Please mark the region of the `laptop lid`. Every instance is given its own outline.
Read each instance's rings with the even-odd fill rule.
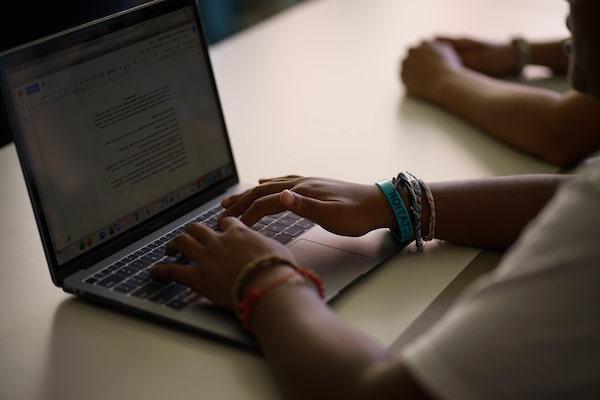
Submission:
[[[127,246],[204,203],[238,182],[238,178],[197,9],[194,0],[160,0],[52,36],[0,54],[0,78],[5,108],[11,123],[16,145],[53,281],[60,286],[64,278],[79,269],[88,267]]]

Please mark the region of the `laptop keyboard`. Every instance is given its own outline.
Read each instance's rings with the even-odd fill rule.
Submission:
[[[184,261],[178,258],[166,256],[165,251],[167,243],[185,230],[186,223],[137,251],[84,279],[84,282],[130,296],[164,305],[178,311],[202,300],[192,289],[174,282],[164,282],[153,279],[150,274],[149,269],[156,263],[179,263]],[[275,215],[265,216],[251,228],[285,245],[314,226],[314,223],[290,212],[286,211]],[[223,211],[222,207],[217,206],[190,222],[196,222],[204,224],[214,230],[218,230],[218,219]]]

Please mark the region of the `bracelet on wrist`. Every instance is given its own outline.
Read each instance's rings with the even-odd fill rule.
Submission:
[[[529,42],[524,39],[525,38],[520,37],[516,37],[512,39],[511,44],[516,50],[518,55],[518,62],[516,68],[516,73],[521,73],[524,67],[530,63],[530,54],[531,54]]]
[[[414,232],[408,211],[397,189],[390,180],[385,180],[375,183],[383,193],[393,213],[398,226],[398,231],[392,230],[393,235],[399,242],[404,243],[414,240]]]
[[[415,243],[418,251],[422,251],[423,245],[421,223],[422,208],[421,201],[421,187],[416,177],[407,171],[404,171],[399,173],[397,177],[392,181],[399,192],[403,186],[406,189],[409,195],[409,209],[411,213],[415,235]]]
[[[272,255],[260,258],[249,263],[244,267],[236,279],[232,291],[232,303],[239,319],[247,330],[252,331],[251,320],[258,302],[267,294],[283,284],[291,283],[292,279],[297,277],[296,283],[304,283],[309,282],[313,284],[321,300],[325,298],[325,288],[323,283],[317,274],[313,271],[307,268],[301,268],[289,260],[276,256]],[[286,274],[276,279],[263,288],[255,287],[251,287],[242,298],[247,286],[250,281],[258,272],[267,268],[272,268],[283,265],[289,266],[293,269]]]
[[[400,234],[392,231],[395,235],[393,236],[403,243],[415,240],[418,252],[423,250],[423,241],[429,241],[434,239],[436,218],[435,202],[429,186],[409,172],[403,171],[390,181],[382,181],[377,184],[384,194],[393,212],[399,227]],[[422,198],[426,199],[429,210],[429,219],[427,235],[423,235],[422,222],[423,207],[422,202]],[[401,194],[404,190],[407,195],[409,204],[405,205]]]

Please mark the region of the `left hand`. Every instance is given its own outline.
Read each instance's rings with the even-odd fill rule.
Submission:
[[[418,46],[410,49],[402,64],[401,77],[409,93],[422,98],[426,100],[435,101],[441,85],[445,79],[449,77],[454,73],[464,68],[461,61],[460,57],[450,44],[438,41],[425,41]]]
[[[174,281],[190,287],[200,294],[219,306],[226,308],[232,308],[231,295],[232,288],[238,275],[246,264],[264,256],[273,255],[295,262],[294,256],[285,246],[247,227],[236,218],[228,217],[221,221],[222,233],[216,232],[201,224],[196,223],[188,225],[185,232],[172,240],[167,247],[167,254],[174,255],[179,253],[196,262],[197,266],[188,266],[176,264],[160,264],[152,268],[152,273],[156,278],[167,281]]]

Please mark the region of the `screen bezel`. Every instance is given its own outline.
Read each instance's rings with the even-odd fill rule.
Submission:
[[[0,55],[0,84],[4,102],[3,110],[9,119],[18,155],[51,275],[54,285],[61,287],[64,279],[71,274],[91,266],[148,235],[165,225],[199,207],[239,182],[239,179],[219,96],[198,6],[194,0],[157,0],[124,11],[50,36],[7,51]],[[43,210],[40,195],[38,190],[13,101],[7,73],[10,68],[48,55],[75,45],[80,44],[176,10],[192,5],[195,21],[199,27],[197,31],[201,42],[213,93],[217,103],[218,115],[228,151],[232,174],[224,178],[182,202],[165,210],[134,227],[116,236],[81,255],[60,265],[57,260],[53,247],[47,220]]]

